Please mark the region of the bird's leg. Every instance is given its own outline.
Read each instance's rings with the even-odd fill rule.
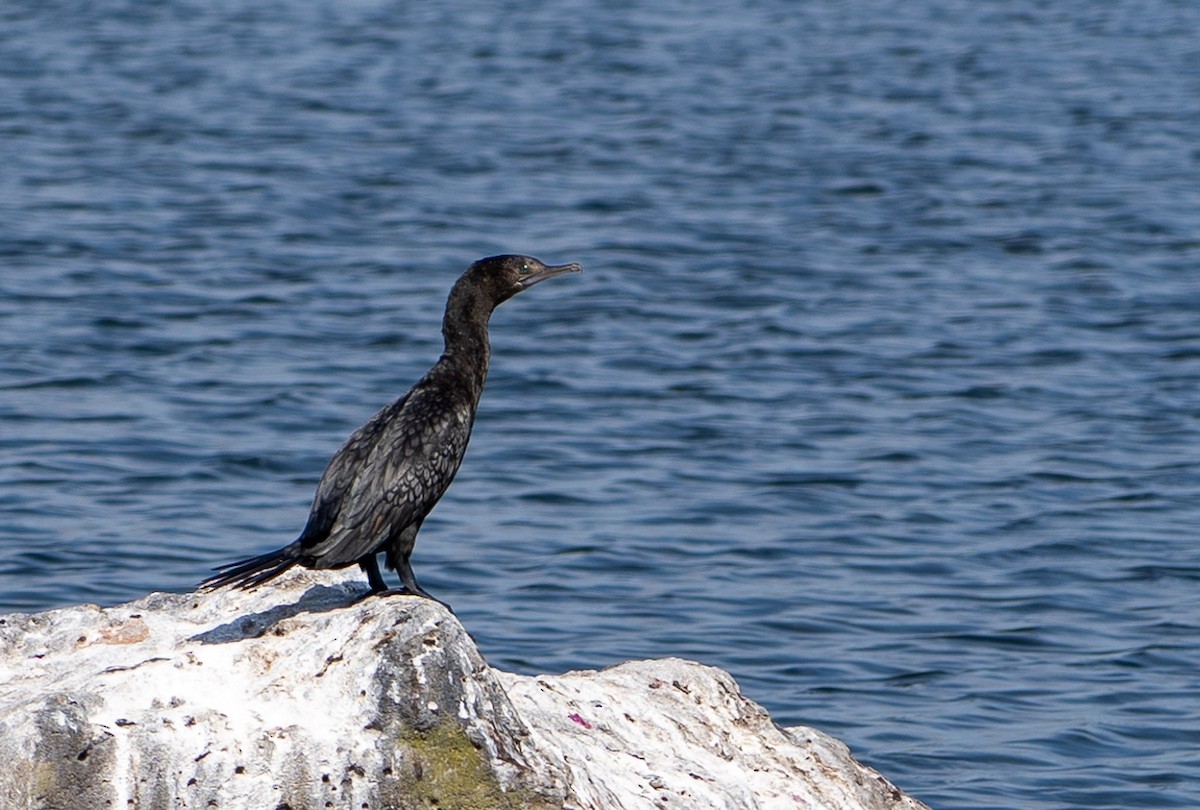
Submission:
[[[417,582],[408,557],[406,556],[400,560],[397,570],[399,576],[405,588],[410,592],[431,599],[435,598],[422,589]]]
[[[448,604],[437,599],[420,587],[412,570],[410,558],[421,522],[417,521],[407,527],[403,531],[387,549],[386,562],[389,569],[397,570],[402,583],[402,588],[388,589],[379,571],[377,560],[374,554],[359,563],[368,574],[372,587],[371,591],[358,599],[363,599],[369,596],[412,595],[432,600],[444,606],[453,614],[453,610]]]
[[[359,566],[367,575],[370,589],[353,599],[350,604],[355,605],[372,596],[388,592],[388,587],[380,571],[376,555],[372,554],[359,561]]]
[[[359,565],[367,575],[370,587],[369,595],[389,590],[387,584],[383,578],[380,571],[376,555],[372,554],[367,557],[359,561]]]
[[[403,584],[403,588],[384,591],[378,595],[416,595],[439,603],[453,614],[453,610],[449,604],[438,599],[424,590],[417,582],[407,555],[399,560],[396,568]]]

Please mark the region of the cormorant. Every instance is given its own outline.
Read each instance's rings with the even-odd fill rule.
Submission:
[[[357,563],[367,575],[372,593],[389,592],[378,565],[377,554],[385,551],[387,568],[397,570],[404,587],[390,593],[410,593],[432,598],[416,582],[409,560],[422,522],[450,485],[463,459],[489,366],[488,321],[495,307],[514,295],[548,278],[583,269],[577,264],[549,266],[529,256],[503,255],[482,259],[472,264],[450,290],[443,321],[444,352],[430,370],[403,396],[382,409],[351,435],[330,461],[318,485],[306,526],[295,541],[276,551],[213,569],[219,572],[200,584],[205,591],[231,584],[246,590],[272,580],[296,564],[315,569],[343,568]]]

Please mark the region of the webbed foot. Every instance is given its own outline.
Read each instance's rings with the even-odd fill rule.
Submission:
[[[444,607],[453,615],[455,615],[452,607],[447,603],[429,594],[422,589],[415,591],[403,586],[398,588],[390,588],[382,590],[370,590],[363,593],[356,597],[350,604],[356,604],[370,597],[376,596],[380,597],[397,596],[415,596],[436,602]]]

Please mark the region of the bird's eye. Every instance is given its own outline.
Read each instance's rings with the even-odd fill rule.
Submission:
[[[522,263],[520,270],[520,274],[525,275],[529,273],[530,269],[527,263]]]

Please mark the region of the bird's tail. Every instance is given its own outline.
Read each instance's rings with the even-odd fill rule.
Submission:
[[[247,590],[274,579],[298,563],[300,556],[299,543],[297,542],[272,552],[244,560],[216,567],[217,573],[200,583],[199,590],[210,591],[229,585]]]

